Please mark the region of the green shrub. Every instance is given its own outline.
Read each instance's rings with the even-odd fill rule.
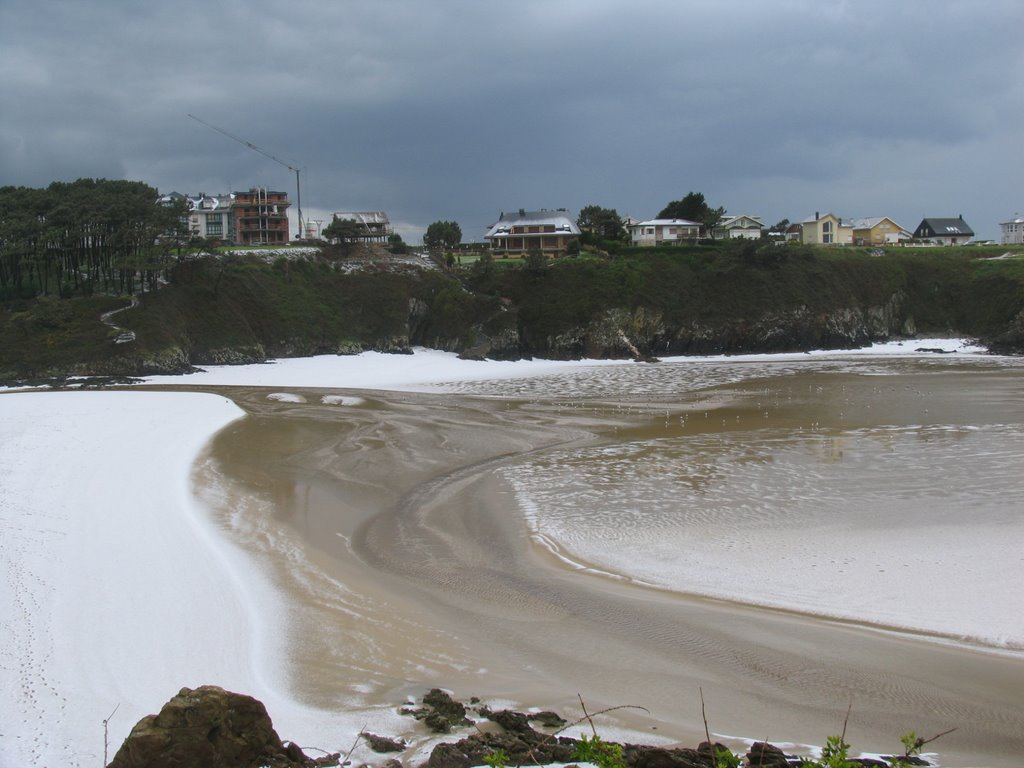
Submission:
[[[483,758],[483,762],[491,768],[505,768],[508,766],[510,758],[504,749],[499,748],[494,750]]]
[[[603,741],[596,732],[592,737],[587,737],[584,733],[577,745],[573,755],[573,759],[582,762],[589,762],[601,768],[626,768],[622,745]]]

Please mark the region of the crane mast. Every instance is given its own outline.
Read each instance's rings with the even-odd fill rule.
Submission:
[[[209,123],[194,115],[189,112],[188,117],[213,130],[241,144],[271,160],[285,167],[295,174],[296,186],[296,201],[298,217],[298,240],[303,238],[303,221],[301,203],[300,169],[277,157],[256,145],[223,129]]]

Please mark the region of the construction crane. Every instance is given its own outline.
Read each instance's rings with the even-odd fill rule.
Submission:
[[[298,216],[298,239],[302,239],[304,235],[301,201],[300,169],[280,159],[252,143],[225,130],[209,123],[194,115],[189,113],[188,117],[213,130],[247,147],[269,159],[285,167],[295,174],[297,191],[296,200]]]

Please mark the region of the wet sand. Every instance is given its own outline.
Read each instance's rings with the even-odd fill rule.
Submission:
[[[1016,766],[1024,753],[1024,662],[1020,655],[966,647],[859,625],[675,594],[572,568],[531,538],[511,490],[495,472],[532,451],[589,445],[648,428],[655,414],[699,405],[680,403],[591,403],[588,408],[566,409],[549,403],[428,394],[345,392],[363,399],[358,405],[320,405],[320,396],[338,391],[300,390],[307,403],[268,402],[266,388],[210,388],[229,396],[251,415],[222,431],[197,469],[197,486],[223,526],[261,559],[289,596],[290,684],[299,701],[327,709],[360,704],[395,704],[432,686],[448,687],[461,697],[473,695],[578,713],[578,693],[591,709],[626,704],[646,706],[651,716],[621,711],[613,723],[692,744],[702,739],[700,689],[713,732],[752,739],[819,744],[841,730],[848,705],[853,705],[846,737],[858,750],[899,751],[899,735],[911,729],[924,736],[957,727],[934,746],[945,766]],[[744,394],[722,392],[718,406],[742,402]]]

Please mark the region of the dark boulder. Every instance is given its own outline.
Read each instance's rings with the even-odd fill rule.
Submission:
[[[500,750],[506,754],[511,765],[562,763],[572,762],[575,749],[575,740],[551,737],[530,730],[523,733],[496,732],[478,733],[454,743],[440,744],[433,749],[426,768],[468,768],[475,765],[482,765],[485,758]]]
[[[642,746],[627,746],[624,751],[624,757],[628,766],[632,768],[706,768],[710,765],[706,756],[692,749],[678,748],[670,749],[666,748]]]
[[[486,716],[490,720],[496,723],[509,732],[521,734],[529,732],[533,733],[527,715],[522,713],[510,710],[502,710],[495,712],[488,712]]]
[[[263,704],[250,696],[230,692],[215,686],[203,686],[196,689],[182,688],[157,714],[144,717],[135,726],[114,757],[108,768],[229,768],[309,766],[319,762],[308,759],[296,744],[285,745],[278,736]]]
[[[566,720],[556,713],[552,711],[540,711],[542,712],[530,713],[527,718],[531,722],[538,722],[541,726],[549,728],[561,728],[567,724]]]
[[[401,709],[402,714],[409,714],[422,721],[435,733],[448,733],[455,727],[465,727],[473,724],[466,715],[467,711],[465,706],[440,689],[434,688],[423,697],[423,707],[412,709]]]
[[[433,748],[427,763],[427,768],[469,768],[475,764],[473,760],[462,747],[460,742],[456,744],[446,743],[439,744]]]
[[[360,735],[368,744],[371,750],[378,753],[400,752],[404,751],[407,745],[403,740],[397,740],[363,731]]]
[[[786,768],[789,764],[788,758],[782,750],[775,746],[764,742],[755,742],[748,751],[746,756],[749,763],[755,766],[763,766],[763,768]]]

